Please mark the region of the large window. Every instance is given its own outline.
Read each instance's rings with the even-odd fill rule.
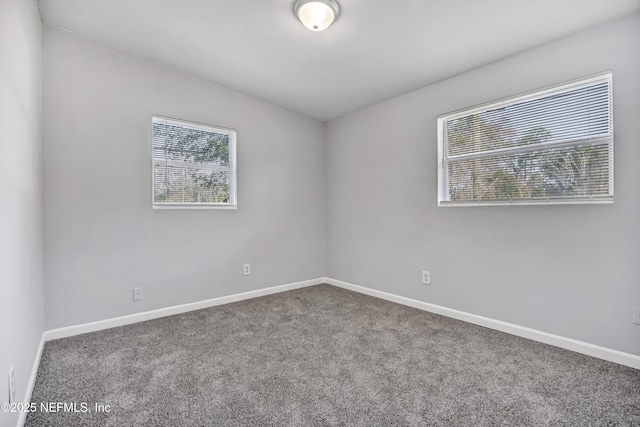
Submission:
[[[193,207],[236,208],[236,131],[154,116],[152,120],[153,184],[153,207]]]
[[[439,162],[438,189],[438,206],[516,204],[613,202],[613,139],[611,74],[607,73],[579,81],[438,117],[438,148]]]

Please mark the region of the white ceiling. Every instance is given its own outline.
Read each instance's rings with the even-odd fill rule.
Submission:
[[[108,45],[187,72],[322,121],[331,119],[575,32],[632,12],[640,8],[640,0],[338,0],[342,12],[332,27],[323,32],[311,32],[300,23],[292,12],[294,0],[39,0],[43,21]]]

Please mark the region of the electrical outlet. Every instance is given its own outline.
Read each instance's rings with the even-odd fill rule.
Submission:
[[[11,367],[9,371],[8,382],[9,380],[9,403],[11,403],[15,402],[15,376],[14,367]]]
[[[137,288],[133,288],[133,300],[135,301],[139,301],[143,299],[143,288],[141,287],[135,287]]]
[[[422,283],[428,285],[432,284],[431,283],[430,276],[430,272],[428,271],[422,271]]]
[[[640,325],[640,307],[634,307],[633,310],[633,318],[632,322],[635,324]]]
[[[243,269],[243,274],[246,275],[250,275],[251,273],[251,268],[250,264],[244,264]]]

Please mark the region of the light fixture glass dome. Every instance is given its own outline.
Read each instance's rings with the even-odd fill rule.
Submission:
[[[323,31],[331,25],[337,17],[339,13],[339,5],[333,0],[297,0],[294,6],[294,11],[296,15],[307,28],[313,31]]]

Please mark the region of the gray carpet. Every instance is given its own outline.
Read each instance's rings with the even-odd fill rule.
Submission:
[[[30,413],[27,419],[27,426],[222,426],[245,425],[271,426],[338,425],[368,426],[421,425],[640,425],[640,371],[513,336],[326,285],[311,287],[46,343],[33,394],[33,402],[76,402],[78,411],[84,401],[93,412],[95,403],[111,406],[110,413],[84,412]]]

